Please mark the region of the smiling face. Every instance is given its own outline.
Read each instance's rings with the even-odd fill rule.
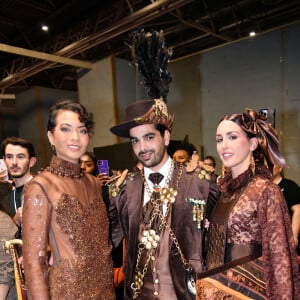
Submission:
[[[241,174],[248,169],[251,159],[252,152],[257,148],[258,143],[257,138],[253,138],[249,139],[244,131],[235,123],[231,121],[226,120],[221,122],[217,128],[216,135],[217,151],[224,166],[231,169],[232,174],[233,178],[234,178]]]
[[[165,163],[169,157],[167,152],[166,147],[169,143],[170,139],[170,132],[167,130],[165,130],[163,136],[161,134],[155,127],[153,124],[144,124],[130,129],[130,137],[132,145],[133,150],[139,161],[146,167],[150,168],[154,171],[158,171]]]
[[[50,144],[55,146],[56,153],[57,157],[70,162],[77,164],[81,156],[85,153],[88,146],[89,140],[89,136],[85,124],[79,121],[79,115],[73,111],[65,110],[59,110],[56,117],[56,125],[53,131],[48,131],[48,137]]]

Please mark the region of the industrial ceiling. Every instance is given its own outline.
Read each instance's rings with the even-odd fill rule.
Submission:
[[[290,0],[151,0],[112,0],[108,1],[94,0],[42,0],[0,0],[0,98],[7,98],[1,100],[0,114],[13,112],[12,108],[14,95],[33,86],[39,86],[71,90],[77,90],[77,75],[79,70],[83,68],[87,69],[91,68],[92,63],[110,55],[130,59],[130,51],[127,44],[130,32],[135,29],[142,28],[146,30],[163,30],[169,47],[173,48],[173,59],[204,51],[243,39],[248,38],[251,31],[261,34],[293,25],[300,21],[300,0]],[[42,25],[48,25],[48,31],[41,31]]]

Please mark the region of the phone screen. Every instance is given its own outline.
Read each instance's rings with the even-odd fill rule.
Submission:
[[[97,161],[98,173],[105,174],[107,176],[109,176],[109,169],[108,160],[99,160]]]

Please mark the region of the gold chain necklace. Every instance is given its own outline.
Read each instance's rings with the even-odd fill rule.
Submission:
[[[174,169],[174,162],[173,160],[167,176],[166,186],[160,190],[160,202],[154,197],[146,180],[143,171],[140,172],[143,179],[144,185],[147,192],[149,194],[151,203],[154,209],[147,228],[142,233],[142,237],[138,245],[138,251],[136,265],[134,272],[134,279],[131,285],[133,292],[133,299],[138,298],[143,286],[144,278],[148,270],[149,264],[151,261],[153,266],[152,269],[154,289],[154,296],[158,297],[159,280],[155,264],[158,244],[163,227],[166,228],[180,255],[185,269],[189,269],[189,265],[182,252],[178,241],[175,234],[171,228],[167,221],[171,206],[175,201],[175,200],[180,179],[183,173],[183,164],[180,163],[177,177],[173,188],[169,186]],[[150,229],[153,222],[157,215],[161,222],[157,231]],[[143,268],[139,266],[141,259],[143,250],[146,250],[148,255],[147,259]],[[163,214],[160,210],[160,206],[163,203],[167,205],[165,216]]]

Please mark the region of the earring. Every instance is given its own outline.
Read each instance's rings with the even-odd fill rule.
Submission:
[[[55,150],[55,145],[53,144],[51,144],[51,147],[54,152]]]
[[[254,157],[253,152],[252,152],[250,164],[253,176],[255,173],[255,161]]]
[[[222,173],[222,177],[225,177],[226,173],[226,166],[225,168],[224,164],[222,164],[221,173]]]

